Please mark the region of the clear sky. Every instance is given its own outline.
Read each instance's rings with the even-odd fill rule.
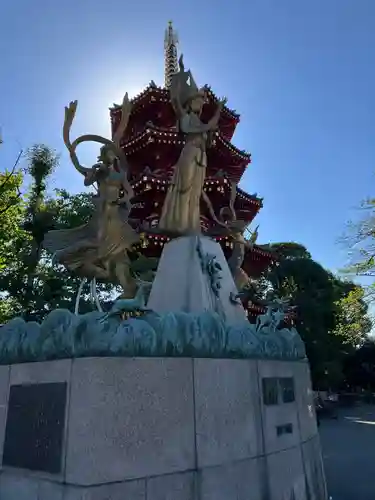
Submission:
[[[336,241],[362,198],[375,193],[374,175],[375,139],[374,121],[375,103],[375,0],[245,0],[187,1],[63,0],[4,0],[1,7],[0,32],[1,63],[0,82],[0,125],[3,131],[4,144],[0,149],[1,168],[11,165],[21,144],[25,148],[37,142],[43,142],[63,153],[61,164],[54,178],[55,185],[76,191],[81,189],[80,178],[68,161],[61,138],[64,108],[71,100],[79,100],[76,122],[71,134],[92,133],[109,135],[108,105],[121,100],[125,91],[135,95],[152,79],[163,84],[163,39],[167,21],[171,18],[178,32],[186,66],[190,67],[199,85],[210,84],[217,95],[228,97],[228,105],[242,114],[234,139],[236,145],[251,152],[253,160],[242,181],[242,187],[264,197],[264,207],[257,220],[260,224],[260,242],[293,240],[305,244],[315,259],[333,270],[340,268],[347,258]],[[95,146],[80,150],[83,163],[95,162]]]

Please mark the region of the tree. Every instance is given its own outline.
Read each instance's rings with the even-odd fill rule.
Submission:
[[[347,358],[344,365],[345,381],[346,385],[353,388],[357,388],[357,387],[369,389],[375,392],[375,341],[372,339],[368,339],[361,347],[357,349],[349,356]]]
[[[28,320],[42,320],[49,311],[58,308],[73,309],[81,279],[73,275],[62,266],[52,262],[52,256],[47,254],[41,247],[38,251],[38,261],[34,261],[36,245],[32,243],[30,234],[22,230],[17,241],[18,250],[13,257],[13,262],[0,277],[0,290],[6,294],[6,301],[9,305],[7,313],[0,317],[1,323],[15,316],[21,316]],[[44,198],[43,207],[44,212],[53,215],[52,224],[54,229],[69,228],[76,227],[86,222],[92,213],[93,209],[90,193],[71,195],[66,190],[54,190],[54,196]],[[100,300],[106,302],[114,289],[111,285],[98,283],[97,288]],[[86,284],[80,306],[80,312],[86,312],[92,310],[94,306],[89,299],[89,290]],[[40,234],[44,234],[47,226],[40,226]],[[32,286],[30,289],[30,269],[32,269]],[[32,259],[30,264],[30,254]]]
[[[1,191],[0,204],[0,271],[5,268],[13,257],[12,243],[15,237],[18,232],[24,210],[24,205],[21,198],[18,195],[20,189],[23,181],[23,177],[21,173],[13,174],[10,176],[6,171],[4,174],[0,174]]]
[[[342,274],[351,276],[353,275],[371,278],[375,277],[375,198],[369,198],[362,202],[360,209],[361,215],[357,221],[352,221],[348,223],[345,234],[341,238],[341,243],[345,245],[349,252],[349,264],[342,270]],[[366,289],[366,297],[371,301],[375,299],[375,283],[371,283]]]
[[[0,217],[4,215],[10,208],[18,204],[20,200],[21,196],[21,192],[20,188],[22,183],[22,174],[17,169],[17,167],[21,158],[23,151],[21,150],[17,157],[15,162],[11,170],[4,173],[0,174]]]
[[[19,239],[24,211],[24,204],[19,194],[23,181],[23,177],[21,172],[14,173],[10,176],[8,171],[0,175],[1,194],[0,199],[0,282],[5,280],[5,276],[9,267],[13,264],[15,257],[15,251],[16,243]],[[12,307],[11,302],[6,300],[0,295],[0,323],[12,313]]]
[[[338,385],[342,376],[342,366],[343,360],[366,336],[370,327],[370,322],[367,316],[367,305],[363,298],[363,290],[353,283],[341,280],[325,269],[311,258],[310,254],[304,246],[291,242],[270,245],[277,254],[279,259],[278,265],[269,273],[268,278],[280,296],[289,298],[293,304],[297,306],[297,328],[305,343],[312,370],[313,379],[316,385],[320,387],[327,385]],[[350,313],[347,311],[350,305]]]
[[[372,322],[368,315],[368,306],[365,300],[365,292],[362,287],[351,283],[344,282],[346,286],[343,291],[344,295],[335,303],[336,309],[334,334],[339,338],[342,345],[356,348],[362,346],[367,339],[372,327]]]

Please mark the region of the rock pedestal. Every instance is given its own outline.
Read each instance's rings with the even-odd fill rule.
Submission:
[[[0,367],[0,449],[4,451],[0,479],[0,500],[307,500],[326,500],[319,441],[314,412],[308,365],[305,361],[283,362],[252,360],[178,358],[84,358],[78,359],[24,364]],[[52,384],[54,389],[46,402],[46,388]],[[38,420],[35,410],[42,407]]]
[[[243,321],[246,317],[244,309],[241,304],[234,304],[230,299],[231,294],[238,293],[221,246],[217,242],[207,237],[197,236],[176,238],[166,245],[161,256],[158,268],[149,299],[148,307],[158,313],[163,313],[171,311],[182,311],[190,313],[200,313],[206,311],[216,312],[223,315],[227,323],[235,323],[239,321]]]

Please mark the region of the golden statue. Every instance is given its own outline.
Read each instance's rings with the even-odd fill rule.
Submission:
[[[231,255],[228,260],[228,264],[237,289],[241,290],[248,286],[251,282],[251,280],[247,274],[242,268],[247,250],[253,249],[258,237],[259,224],[252,232],[248,228],[248,222],[237,219],[237,214],[235,208],[235,203],[237,195],[237,184],[232,181],[230,194],[228,207],[222,207],[220,211],[220,221],[224,224],[226,229],[224,233],[230,234],[229,235],[233,245],[233,250]],[[246,231],[251,234],[249,238],[244,237]]]
[[[185,145],[174,168],[174,173],[163,206],[159,225],[160,229],[174,233],[180,234],[199,233],[201,229],[200,220],[200,201],[202,196],[215,220],[220,223],[214,216],[212,206],[203,189],[206,173],[207,160],[206,151],[210,133],[217,129],[221,111],[227,100],[221,100],[214,115],[207,124],[201,123],[200,116],[205,100],[205,91],[197,87],[190,71],[185,71],[181,55],[179,62],[180,71],[172,76],[170,90],[172,103],[179,121],[179,129],[185,136]]]
[[[84,278],[94,280],[98,279],[108,281],[123,288],[124,297],[133,297],[138,287],[130,271],[130,261],[128,251],[134,243],[139,242],[139,236],[128,223],[128,218],[131,207],[131,200],[133,196],[133,190],[127,178],[127,163],[125,155],[120,147],[120,141],[128,122],[131,109],[131,105],[126,93],[122,106],[122,119],[111,141],[100,136],[88,135],[81,136],[71,143],[70,138],[70,130],[77,108],[77,101],[71,102],[69,106],[65,108],[65,118],[63,130],[64,142],[69,151],[72,162],[75,167],[84,177],[85,186],[97,185],[97,192],[93,197],[95,209],[92,218],[85,224],[76,228],[50,231],[46,234],[43,245],[47,250],[54,254],[55,260],[62,264],[69,270]],[[93,141],[103,144],[97,163],[90,168],[82,167],[76,154],[76,149],[79,144],[86,141]]]

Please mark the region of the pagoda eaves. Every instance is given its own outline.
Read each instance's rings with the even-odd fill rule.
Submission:
[[[128,158],[131,167],[130,172],[131,178],[139,175],[146,166],[151,166],[155,169],[162,166],[167,173],[176,162],[179,155],[185,143],[183,136],[175,130],[161,128],[148,124],[145,129],[128,140],[124,139],[121,144],[124,151]],[[214,137],[212,147],[208,149],[207,153],[208,163],[208,175],[213,176],[219,172],[224,169],[230,181],[238,183],[251,159],[250,154],[237,148],[228,141],[217,132]]]
[[[132,211],[133,217],[142,221],[148,219],[150,224],[156,227],[158,222],[165,195],[169,185],[169,179],[164,175],[162,171],[156,172],[149,171],[143,174],[132,182],[135,196]],[[231,191],[231,183],[226,177],[209,177],[205,179],[204,189],[213,204],[218,216],[221,209],[229,206]],[[234,208],[239,219],[245,222],[248,226],[256,216],[262,206],[262,200],[246,193],[237,188],[237,195],[234,204]],[[214,220],[207,213],[207,221],[204,225],[209,229],[214,231],[216,224]],[[205,214],[207,209],[202,201],[202,213]],[[222,234],[222,228],[218,227],[218,232]]]
[[[149,120],[155,110],[155,121],[159,121],[166,127],[176,124],[176,118],[170,100],[169,90],[161,87],[157,87],[153,82],[147,88],[131,100],[132,106],[132,110],[129,122],[129,130],[131,130],[134,122],[142,126],[142,116]],[[237,113],[225,106],[223,109],[219,124],[219,129],[223,136],[228,140],[232,138],[236,127],[239,122],[240,117]],[[211,89],[207,85],[207,101],[203,109],[202,116],[203,121],[211,116],[214,108],[217,105],[218,99]],[[110,115],[112,126],[112,133],[116,128],[121,118],[121,107],[115,103],[110,109]]]

